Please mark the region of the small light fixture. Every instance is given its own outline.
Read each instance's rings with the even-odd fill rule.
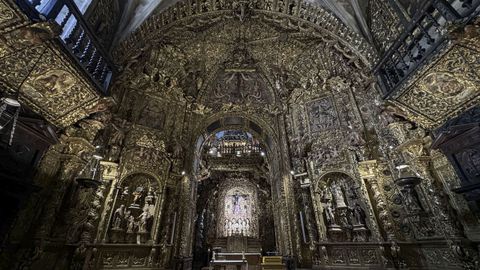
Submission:
[[[102,183],[101,166],[100,162],[103,158],[101,155],[97,154],[93,154],[91,159],[90,160],[82,170],[79,174],[76,179],[77,182],[88,188],[96,188]]]
[[[294,175],[295,173],[292,169],[290,172],[291,175]]]
[[[181,174],[183,176],[187,173],[184,171],[182,171]]]
[[[265,155],[266,155],[264,151],[261,151],[260,154],[263,158]]]
[[[398,171],[398,178],[394,181],[397,185],[406,189],[412,188],[419,184],[422,180],[421,178],[420,178],[411,170],[409,165],[403,164],[395,167]]]
[[[13,138],[19,115],[21,106],[19,102],[15,99],[11,98],[1,98],[0,101],[0,118],[2,118],[5,111],[9,110],[9,108],[12,108],[13,112],[12,110],[13,115],[4,123],[0,123],[0,130],[2,130],[12,122],[12,125],[10,130],[10,134],[9,138],[8,145],[12,145]]]

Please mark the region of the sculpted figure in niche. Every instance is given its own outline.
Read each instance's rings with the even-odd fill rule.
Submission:
[[[334,215],[333,210],[333,208],[331,202],[326,202],[325,205],[324,211],[327,223],[327,225],[334,225],[336,224]]]
[[[113,221],[113,228],[116,229],[121,229],[122,222],[125,214],[124,211],[125,207],[126,206],[122,205],[115,211]]]
[[[112,132],[109,142],[108,140],[109,149],[107,157],[107,160],[113,162],[118,161],[119,156],[121,151],[121,146],[123,145],[123,141],[125,137],[125,131],[123,130],[125,121],[124,123],[123,121],[121,128],[116,125],[112,123]]]
[[[149,188],[148,194],[145,198],[145,203],[149,205],[153,205],[155,202],[155,196],[152,188],[150,186]]]
[[[404,196],[406,205],[409,210],[414,213],[417,213],[423,210],[420,200],[416,191],[414,188],[405,188],[400,191],[404,194]]]
[[[351,129],[347,138],[347,142],[348,148],[350,148],[355,154],[357,161],[363,161],[365,158],[365,147],[366,143],[359,132],[355,129]]]
[[[335,200],[336,205],[335,205],[337,209],[346,208],[347,206],[345,203],[344,195],[342,189],[340,185],[335,182],[337,181],[333,181],[331,184],[331,187],[330,187],[332,195]]]
[[[142,212],[138,218],[139,219],[139,223],[138,228],[139,226],[139,231],[140,233],[144,233],[147,232],[147,224],[149,216],[149,214],[147,210],[146,210]]]
[[[328,189],[324,189],[323,188],[321,197],[322,201],[329,202],[333,201],[332,200],[332,196],[331,193]]]
[[[141,198],[143,194],[143,188],[144,187],[140,186],[136,188],[136,189],[132,194],[134,197],[133,202],[131,206],[132,207],[138,207],[140,203]]]
[[[131,211],[129,210],[125,210],[124,215],[124,221],[128,221],[129,219],[132,215],[131,216]]]
[[[196,61],[189,63],[185,66],[185,76],[184,80],[183,87],[185,90],[185,96],[194,98],[197,97],[198,93],[200,90],[203,84],[203,68],[202,68],[200,63]]]
[[[130,215],[127,222],[127,233],[132,233],[134,232],[135,224],[135,218],[132,216],[134,215]]]
[[[361,207],[359,203],[356,203],[354,207],[353,212],[355,219],[355,225],[365,225],[365,213],[363,209]]]
[[[123,200],[127,198],[129,194],[129,188],[127,185],[123,190],[123,192],[121,194],[120,199]]]
[[[347,215],[348,213],[348,209],[346,208],[342,208],[344,209],[338,209],[338,212],[337,210],[339,225],[341,225],[343,227],[349,227],[350,224],[349,219]]]

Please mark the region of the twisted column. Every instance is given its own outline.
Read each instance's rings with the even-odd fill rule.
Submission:
[[[382,227],[386,234],[387,240],[391,240],[395,239],[394,227],[391,221],[387,206],[386,200],[381,190],[380,186],[378,182],[378,171],[377,167],[378,165],[376,160],[370,160],[358,163],[360,175],[370,187],[372,192],[373,198],[378,215],[378,224]]]

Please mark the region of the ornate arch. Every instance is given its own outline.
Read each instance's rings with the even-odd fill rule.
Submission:
[[[333,174],[344,175],[349,178],[356,182],[359,182],[358,177],[348,172],[339,170],[330,170],[328,171],[322,172],[319,176],[315,178],[313,183],[314,187],[314,192],[318,192],[320,191],[320,187],[318,186],[323,182],[321,181],[325,181],[326,177]]]
[[[162,190],[165,184],[166,183],[162,182],[162,177],[161,177],[157,174],[148,170],[146,170],[138,168],[132,171],[130,171],[126,174],[121,176],[118,182],[117,181],[117,185],[121,185],[125,180],[134,175],[144,174],[149,176],[156,180]]]

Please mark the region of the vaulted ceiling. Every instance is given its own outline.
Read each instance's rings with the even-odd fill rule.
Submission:
[[[369,79],[365,71],[369,70],[369,62],[373,58],[368,47],[345,39],[353,37],[352,30],[342,36],[323,27],[338,28],[331,25],[341,24],[326,13],[318,12],[318,25],[280,13],[268,12],[261,8],[265,6],[245,7],[244,14],[226,8],[214,11],[181,16],[187,5],[177,7],[178,16],[154,16],[139,31],[123,42],[114,55],[118,58],[126,60],[126,69],[119,82],[125,82],[117,89],[131,89],[124,107],[133,106],[133,96],[142,97],[148,96],[144,105],[147,111],[157,111],[156,107],[163,107],[158,101],[168,99],[174,102],[187,102],[192,108],[193,113],[204,118],[239,112],[253,116],[266,123],[272,117],[287,110],[288,102],[297,102],[306,95],[310,95],[307,99],[326,93],[330,84],[343,83],[341,79],[325,82],[332,78],[346,78],[359,89],[363,89]],[[330,23],[320,23],[322,19]],[[148,120],[147,125],[154,122]]]
[[[307,1],[313,5],[319,5],[329,10],[334,14],[345,24],[350,27],[356,32],[364,36],[368,40],[370,40],[370,34],[368,28],[366,17],[367,11],[368,0],[309,0]],[[170,6],[180,1],[181,0],[129,0],[125,2],[125,12],[123,18],[123,24],[120,28],[120,34],[123,39],[136,29],[154,12],[161,12]]]

